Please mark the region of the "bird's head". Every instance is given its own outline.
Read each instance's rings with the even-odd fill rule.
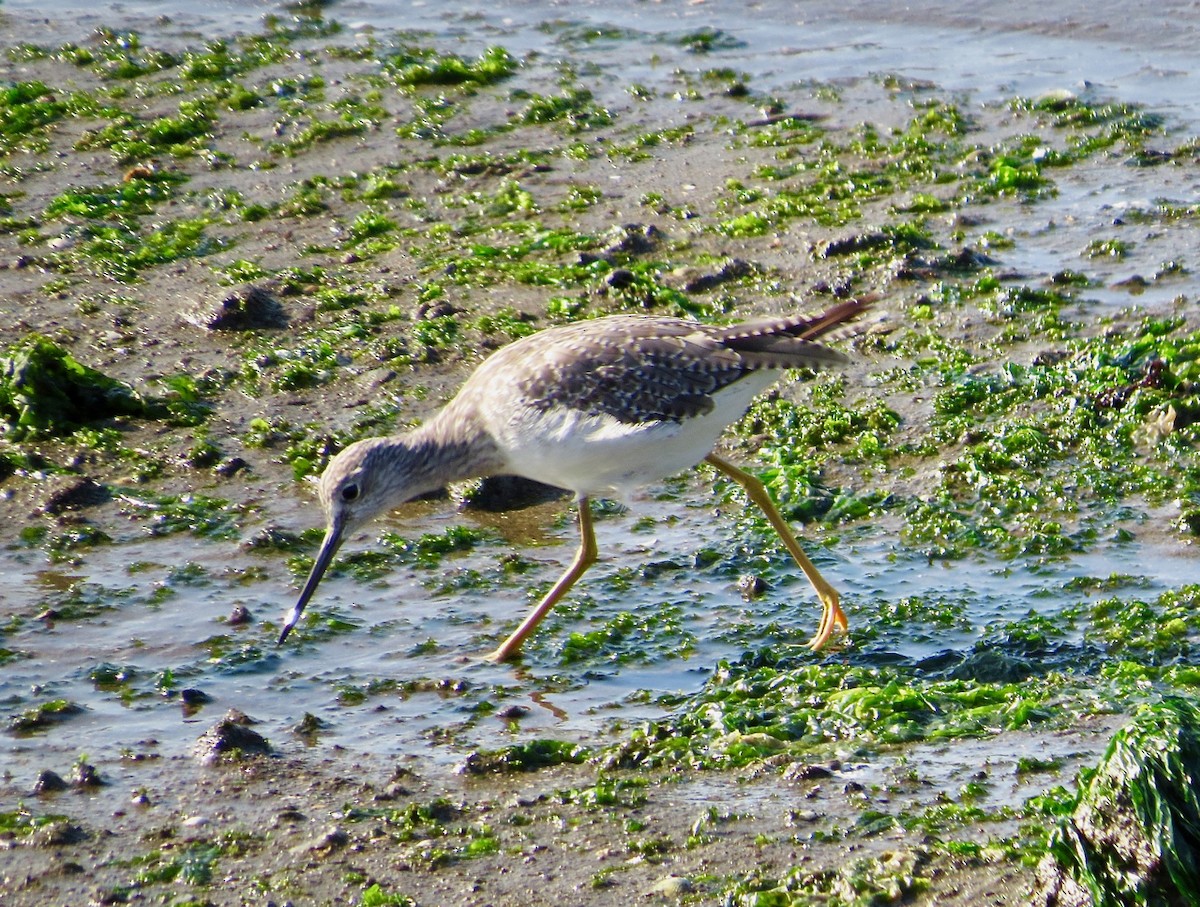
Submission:
[[[395,483],[381,481],[384,438],[372,438],[351,444],[332,459],[317,482],[318,493],[327,521],[327,531],[337,530],[339,534],[347,535],[369,522],[389,507],[396,497],[391,492]]]
[[[332,459],[318,481],[318,492],[326,517],[326,533],[308,578],[295,605],[286,617],[279,639],[281,644],[293,628],[345,538],[387,510],[428,490],[414,484],[413,451],[395,439],[371,438],[351,444]]]

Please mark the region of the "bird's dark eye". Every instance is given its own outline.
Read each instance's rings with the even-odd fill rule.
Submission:
[[[359,485],[352,483],[342,487],[341,494],[343,501],[347,502],[351,502],[355,500],[359,497],[360,492]]]

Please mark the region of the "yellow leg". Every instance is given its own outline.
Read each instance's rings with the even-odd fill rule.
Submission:
[[[597,549],[588,499],[584,497],[578,500],[578,518],[580,534],[580,545],[571,564],[537,606],[533,608],[520,625],[488,658],[493,661],[504,662],[517,653],[523,642],[580,577],[597,559]]]
[[[753,502],[759,506],[789,551],[812,585],[823,606],[823,612],[817,633],[807,645],[816,652],[822,647],[836,630],[845,631],[848,627],[846,616],[841,608],[839,595],[821,575],[815,566],[806,556],[759,479],[710,452],[705,460],[718,470],[739,483]]]

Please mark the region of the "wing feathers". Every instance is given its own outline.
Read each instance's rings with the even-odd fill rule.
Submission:
[[[803,367],[822,368],[844,364],[849,360],[841,353],[815,341],[857,317],[875,299],[867,298],[845,301],[814,317],[796,316],[745,322],[727,326],[709,326],[678,318],[620,315],[571,324],[529,336],[503,349],[481,366],[467,384],[511,382],[513,397],[534,408],[571,407],[587,413],[606,414],[625,423],[677,421],[712,411],[714,394],[754,371]]]

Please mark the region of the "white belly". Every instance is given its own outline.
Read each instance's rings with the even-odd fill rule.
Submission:
[[[564,408],[543,410],[515,405],[490,414],[488,428],[508,457],[507,472],[571,490],[579,496],[606,497],[624,501],[633,490],[687,470],[700,462],[713,448],[722,431],[742,415],[755,395],[779,378],[776,372],[765,371],[747,376],[714,396],[713,411],[677,422],[660,421],[639,425],[626,424],[606,415],[590,415]]]

